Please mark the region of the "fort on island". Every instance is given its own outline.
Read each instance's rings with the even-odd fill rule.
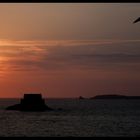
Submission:
[[[42,99],[42,95],[40,94],[36,94],[32,93],[34,94],[24,94],[24,95],[23,99],[20,100],[20,104],[18,104],[11,106],[7,107],[6,110],[11,110],[26,111],[48,111],[53,109],[49,107],[45,104],[45,99]]]

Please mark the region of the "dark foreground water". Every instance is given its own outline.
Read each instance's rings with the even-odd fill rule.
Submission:
[[[91,137],[100,136],[130,136],[128,137],[135,136],[140,136],[140,100],[89,100],[67,99],[50,99],[46,100],[46,104],[51,107],[56,109],[59,108],[63,108],[63,111],[40,112],[42,113],[34,112],[28,112],[8,111],[4,110],[6,106],[12,105],[19,102],[19,100],[12,99],[0,99],[0,136],[26,136],[30,137],[35,136],[44,137],[51,136],[55,137],[62,136],[67,137],[76,136],[80,136],[82,137],[87,136]]]

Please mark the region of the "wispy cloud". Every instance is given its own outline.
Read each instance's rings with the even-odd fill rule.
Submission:
[[[5,40],[1,40],[0,43],[0,58],[1,64],[0,62],[1,71],[3,71],[2,67],[7,66],[11,69],[9,70],[18,71],[35,70],[39,69],[50,70],[62,70],[68,68],[76,67],[77,68],[86,68],[93,69],[100,66],[101,67],[110,67],[110,65],[116,66],[124,64],[124,65],[139,64],[140,62],[140,40],[69,40],[63,41],[65,40],[55,41],[23,41]]]
[[[86,45],[102,45],[106,44],[119,43],[125,43],[136,42],[140,42],[140,40],[130,40],[130,39],[128,40],[114,39],[115,40],[111,39],[102,39],[98,40],[100,39],[96,40],[14,40],[0,39],[0,46],[21,46],[25,47],[28,46],[26,47],[33,46],[57,46],[59,45],[64,46],[62,45],[71,46]]]

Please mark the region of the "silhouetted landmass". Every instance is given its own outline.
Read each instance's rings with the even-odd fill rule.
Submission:
[[[11,106],[7,107],[6,110],[11,110],[26,111],[42,111],[53,110],[53,109],[49,107],[45,104],[45,100],[43,99],[42,98],[41,94],[24,94],[24,98],[22,100],[21,98],[20,104],[18,104]]]
[[[132,96],[118,95],[98,95],[94,97],[89,98],[92,99],[140,99],[140,96]]]

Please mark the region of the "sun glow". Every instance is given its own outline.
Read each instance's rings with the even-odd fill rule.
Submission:
[[[10,46],[12,44],[7,40],[0,40],[0,46]]]
[[[2,56],[0,56],[0,63],[2,63],[7,60],[7,58]]]

